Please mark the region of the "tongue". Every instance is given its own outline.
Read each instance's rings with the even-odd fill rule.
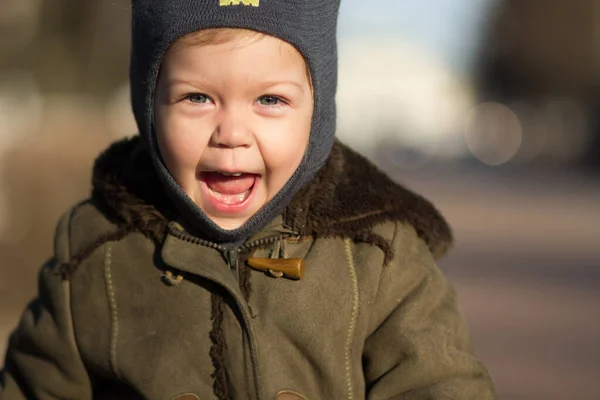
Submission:
[[[252,174],[243,174],[239,176],[228,176],[215,172],[208,172],[205,176],[207,186],[214,192],[226,195],[232,195],[241,194],[249,190],[255,182],[255,176]]]

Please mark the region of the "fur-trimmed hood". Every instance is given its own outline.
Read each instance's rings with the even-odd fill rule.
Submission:
[[[402,222],[412,225],[418,234],[426,243],[435,257],[441,257],[452,244],[452,234],[449,226],[432,204],[422,197],[395,183],[365,158],[337,140],[328,161],[312,181],[301,190],[286,208],[283,216],[284,224],[302,236],[327,237],[350,237],[357,241],[372,243],[382,248],[389,261],[393,250],[384,239],[371,233],[371,228],[378,224],[386,222]],[[93,173],[93,190],[92,199],[108,218],[127,231],[139,231],[156,242],[161,242],[166,233],[168,224],[177,215],[161,185],[143,143],[138,136],[119,141],[108,148],[96,161]]]

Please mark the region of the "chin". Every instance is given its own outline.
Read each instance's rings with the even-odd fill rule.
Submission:
[[[231,219],[213,218],[211,218],[213,221],[215,223],[221,228],[225,230],[234,230],[239,228],[244,225],[244,224],[248,219],[248,218],[240,220],[236,219],[235,220]]]

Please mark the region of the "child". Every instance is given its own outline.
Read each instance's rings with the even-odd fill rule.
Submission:
[[[451,245],[450,228],[429,202],[397,185],[357,153],[335,140],[336,24],[339,0],[138,0],[133,2],[133,37],[131,71],[132,103],[141,136],[115,143],[99,157],[94,168],[92,198],[70,210],[58,223],[54,256],[40,271],[39,296],[28,308],[10,341],[1,381],[2,399],[188,399],[494,399],[492,384],[484,367],[472,356],[465,326],[457,308],[455,294],[433,262]]]

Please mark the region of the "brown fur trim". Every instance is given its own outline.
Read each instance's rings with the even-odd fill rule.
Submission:
[[[386,240],[371,233],[374,226],[386,222],[406,223],[414,227],[417,233],[427,244],[436,258],[443,255],[452,244],[452,234],[449,226],[432,204],[422,197],[397,184],[366,159],[337,140],[328,161],[311,182],[300,191],[284,212],[284,222],[303,236],[326,237],[347,237],[380,247],[386,255],[386,260],[391,259],[391,246],[384,244]],[[140,138],[136,137],[115,143],[99,157],[94,168],[93,187],[93,200],[104,211],[108,218],[120,225],[141,232],[158,244],[164,239],[169,221],[177,214],[172,211],[171,204],[161,186],[151,161]]]
[[[213,389],[216,396],[219,400],[225,400],[229,399],[228,380],[224,360],[224,352],[226,345],[222,327],[223,323],[223,302],[221,296],[214,292],[211,296],[211,303],[212,309],[211,314],[212,324],[212,329],[210,333],[210,337],[212,344],[210,351],[210,356],[213,364],[214,370],[213,374],[211,375],[214,380],[213,385]]]
[[[394,250],[390,244],[385,238],[370,231],[357,232],[353,239],[356,243],[365,243],[374,245],[378,247],[383,251],[384,255],[384,265],[388,265],[392,261],[394,254]]]
[[[239,285],[245,300],[248,303],[252,289],[251,280],[251,270],[246,264],[245,260],[240,259],[239,262],[240,274],[240,278]]]
[[[333,148],[329,160],[312,182],[299,193],[288,207],[285,216],[285,222],[302,236],[309,235],[323,237],[349,237],[379,246],[386,252],[386,259],[390,258],[389,249],[374,234],[366,235],[374,225],[390,221],[406,223],[412,225],[418,234],[427,244],[434,255],[438,257],[444,254],[452,244],[452,234],[449,226],[432,204],[422,197],[397,184],[364,157],[337,141]]]
[[[161,186],[151,160],[144,147],[142,141],[137,137],[125,139],[112,145],[96,160],[93,173],[93,185],[92,198],[96,205],[105,213],[108,218],[119,225],[124,225],[142,233],[158,244],[162,242],[166,234],[169,218],[172,214],[169,201]]]

